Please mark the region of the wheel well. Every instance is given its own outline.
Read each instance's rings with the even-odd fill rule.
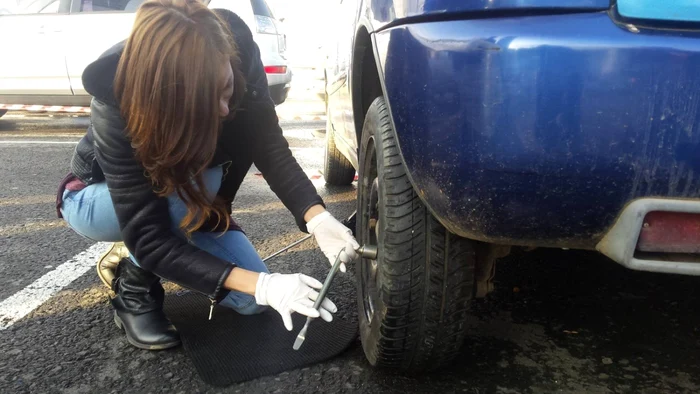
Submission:
[[[375,59],[371,39],[369,33],[365,28],[360,28],[357,34],[353,54],[352,74],[351,76],[354,123],[358,141],[361,141],[361,135],[366,113],[374,99],[383,95],[381,84]]]

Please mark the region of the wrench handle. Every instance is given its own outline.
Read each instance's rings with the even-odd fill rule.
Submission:
[[[345,247],[338,255],[328,275],[327,276],[323,285],[319,292],[319,296],[318,297],[314,304],[314,309],[319,310],[321,304],[329,290],[331,283],[333,280],[340,267],[341,263],[340,257],[341,253],[345,251]]]

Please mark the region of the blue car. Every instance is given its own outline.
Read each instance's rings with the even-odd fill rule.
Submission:
[[[464,342],[471,300],[492,292],[496,259],[507,255],[514,246],[596,250],[629,269],[700,276],[700,2],[688,0],[336,0],[336,42],[329,50],[326,69],[327,121],[324,178],[329,185],[351,185],[357,172],[357,236],[360,243],[378,246],[377,260],[364,260],[357,266],[360,330],[364,353],[372,365],[409,370],[436,369],[452,360]]]

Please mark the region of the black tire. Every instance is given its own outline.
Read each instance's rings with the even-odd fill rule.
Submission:
[[[356,171],[352,164],[337,148],[329,116],[327,116],[326,127],[326,143],[324,157],[324,170],[323,175],[326,183],[335,186],[346,186],[351,184],[354,180]]]
[[[0,109],[0,118],[5,115],[8,111],[7,109]]]
[[[357,233],[360,244],[378,245],[378,258],[374,261],[363,259],[357,267],[358,299],[360,334],[365,355],[371,365],[405,370],[426,371],[437,369],[449,362],[457,355],[464,341],[470,304],[474,291],[475,250],[473,242],[450,233],[431,215],[413,189],[398,150],[384,98],[379,97],[370,106],[364,123],[359,167]]]

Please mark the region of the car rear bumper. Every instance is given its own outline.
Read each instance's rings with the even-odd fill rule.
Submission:
[[[596,246],[596,249],[608,257],[628,268],[636,270],[700,276],[700,254],[694,253],[639,253],[638,242],[644,227],[648,226],[644,219],[650,212],[675,212],[693,215],[700,214],[700,200],[682,200],[651,198],[642,198],[634,201],[624,208],[621,214],[610,229]]]
[[[283,103],[287,100],[290,89],[290,84],[280,84],[276,85],[269,86],[270,95],[275,105],[279,105]]]
[[[292,72],[290,68],[286,67],[286,73],[266,73],[267,77],[270,94],[275,104],[279,105],[285,102],[288,96],[288,94],[291,88]]]
[[[267,73],[268,86],[281,85],[290,85],[292,78],[292,71],[288,66],[285,73]]]
[[[606,12],[437,22],[399,26],[374,35],[387,99],[403,157],[416,190],[438,219],[452,231],[466,237],[496,243],[594,249],[629,202],[643,197],[700,198],[700,73],[700,34],[691,32],[653,31],[617,23]]]

